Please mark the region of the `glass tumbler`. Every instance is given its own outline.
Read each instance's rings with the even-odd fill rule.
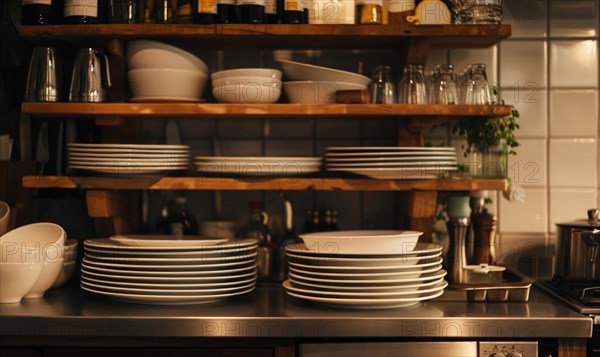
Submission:
[[[399,85],[399,90],[398,103],[405,104],[426,104],[427,102],[426,87],[423,72],[423,67],[420,65],[407,64],[405,68],[402,78]]]
[[[378,104],[395,104],[395,91],[393,83],[391,77],[391,71],[389,66],[382,66],[380,65],[375,67],[372,78],[371,87],[371,103]]]
[[[36,47],[33,51],[30,61],[26,83],[25,96],[24,100],[32,102],[56,102],[62,100],[61,69],[59,56],[55,48],[51,47]]]
[[[462,0],[462,5],[460,14],[461,22],[464,24],[499,24],[503,18],[502,0]]]
[[[453,66],[448,64],[441,64],[435,67],[432,92],[430,93],[430,102],[433,104],[458,104],[458,93],[456,84],[454,78],[454,73]]]
[[[485,64],[473,64],[469,70],[462,88],[464,99],[464,104],[471,105],[492,105],[492,99],[486,73],[486,68]]]

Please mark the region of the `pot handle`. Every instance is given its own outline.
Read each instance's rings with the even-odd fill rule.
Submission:
[[[599,249],[600,251],[600,229],[595,229],[593,230],[573,230],[572,233],[580,233],[583,241],[589,246],[591,246],[590,258],[589,260],[593,265],[596,261],[598,254]]]

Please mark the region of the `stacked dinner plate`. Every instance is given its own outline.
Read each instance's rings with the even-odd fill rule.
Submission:
[[[417,243],[412,245],[408,244],[398,244],[399,248],[405,252],[394,251],[386,254],[338,253],[342,248],[336,243],[327,244],[325,240],[320,244],[310,244],[310,249],[304,244],[293,244],[286,247],[289,266],[289,278],[283,285],[288,295],[304,300],[337,307],[364,309],[407,307],[440,296],[448,284],[444,279],[446,271],[442,269],[441,246],[434,244]],[[387,233],[381,234],[391,238],[391,234]],[[370,236],[376,236],[375,232],[370,232]],[[351,241],[354,237],[350,236],[347,240]]]
[[[89,239],[84,242],[85,253],[82,264],[81,287],[85,290],[117,299],[137,303],[165,305],[182,304],[198,304],[214,302],[233,296],[247,293],[254,290],[256,282],[256,252],[257,242],[253,239],[230,241],[223,239],[201,239],[197,237],[175,240],[170,236],[117,236],[107,239]]]
[[[326,169],[331,172],[359,174],[377,179],[433,179],[443,177],[451,171],[457,171],[457,160],[455,148],[449,147],[328,147],[326,157]]]
[[[158,145],[136,144],[96,144],[70,143],[68,148],[69,154],[69,168],[106,174],[135,175],[165,173],[173,171],[187,170],[189,166],[189,153],[190,149],[188,145]]]
[[[197,156],[194,163],[197,171],[203,174],[214,175],[227,175],[245,177],[262,177],[266,178],[279,177],[302,177],[320,172],[322,159],[319,157],[224,157],[214,156],[210,157],[202,156]]]

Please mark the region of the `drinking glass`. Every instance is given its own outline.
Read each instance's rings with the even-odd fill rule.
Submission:
[[[458,93],[454,77],[454,73],[453,66],[449,64],[441,64],[435,67],[434,73],[432,93],[427,93],[431,95],[430,102],[433,104],[458,104]]]
[[[371,87],[371,103],[378,104],[394,104],[395,100],[395,92],[393,83],[391,77],[391,71],[389,66],[382,66],[380,65],[375,67],[372,78]]]
[[[460,14],[461,22],[464,24],[499,24],[503,18],[502,0],[461,0],[462,4]]]
[[[108,89],[111,85],[108,58],[102,53],[100,49],[92,48],[83,48],[78,50],[76,58],[74,63],[69,94],[69,101],[74,102],[104,102],[108,100]]]
[[[29,66],[26,84],[25,97],[25,101],[40,102],[56,102],[62,100],[61,72],[59,56],[56,49],[52,47],[36,47],[33,51]]]
[[[473,64],[469,70],[464,84],[462,88],[464,99],[464,104],[471,105],[491,105],[492,103],[491,95],[487,77],[485,64]]]
[[[426,87],[423,72],[423,67],[420,65],[409,64],[405,67],[402,79],[401,79],[399,86],[399,93],[398,102],[402,104],[426,104],[427,102]]]

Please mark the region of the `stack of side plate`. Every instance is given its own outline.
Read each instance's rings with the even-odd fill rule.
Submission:
[[[455,148],[449,147],[328,147],[326,157],[326,165],[327,171],[358,174],[378,179],[432,179],[441,177],[452,171],[457,171],[457,160]]]
[[[189,157],[190,149],[188,145],[157,145],[135,144],[94,144],[70,143],[68,148],[69,154],[69,168],[97,173],[129,175],[154,174],[185,170],[189,169]]]
[[[376,254],[345,254],[327,253],[308,250],[304,244],[293,244],[286,247],[286,252],[289,264],[289,279],[282,284],[290,296],[317,303],[338,307],[368,309],[406,307],[440,296],[448,284],[444,279],[446,271],[442,269],[441,246],[434,244],[418,243],[411,253],[386,255]]]
[[[200,156],[196,156],[194,164],[197,171],[203,174],[216,175],[227,175],[245,177],[263,177],[267,178],[278,177],[300,177],[313,174],[320,172],[322,159],[319,157],[222,157],[216,156],[212,157]]]
[[[89,239],[84,242],[85,254],[82,264],[81,287],[85,290],[125,301],[149,304],[198,304],[215,302],[231,296],[244,294],[254,290],[257,276],[256,265],[256,240],[248,239],[235,241],[198,239],[173,240],[172,236],[116,236],[109,239]]]

